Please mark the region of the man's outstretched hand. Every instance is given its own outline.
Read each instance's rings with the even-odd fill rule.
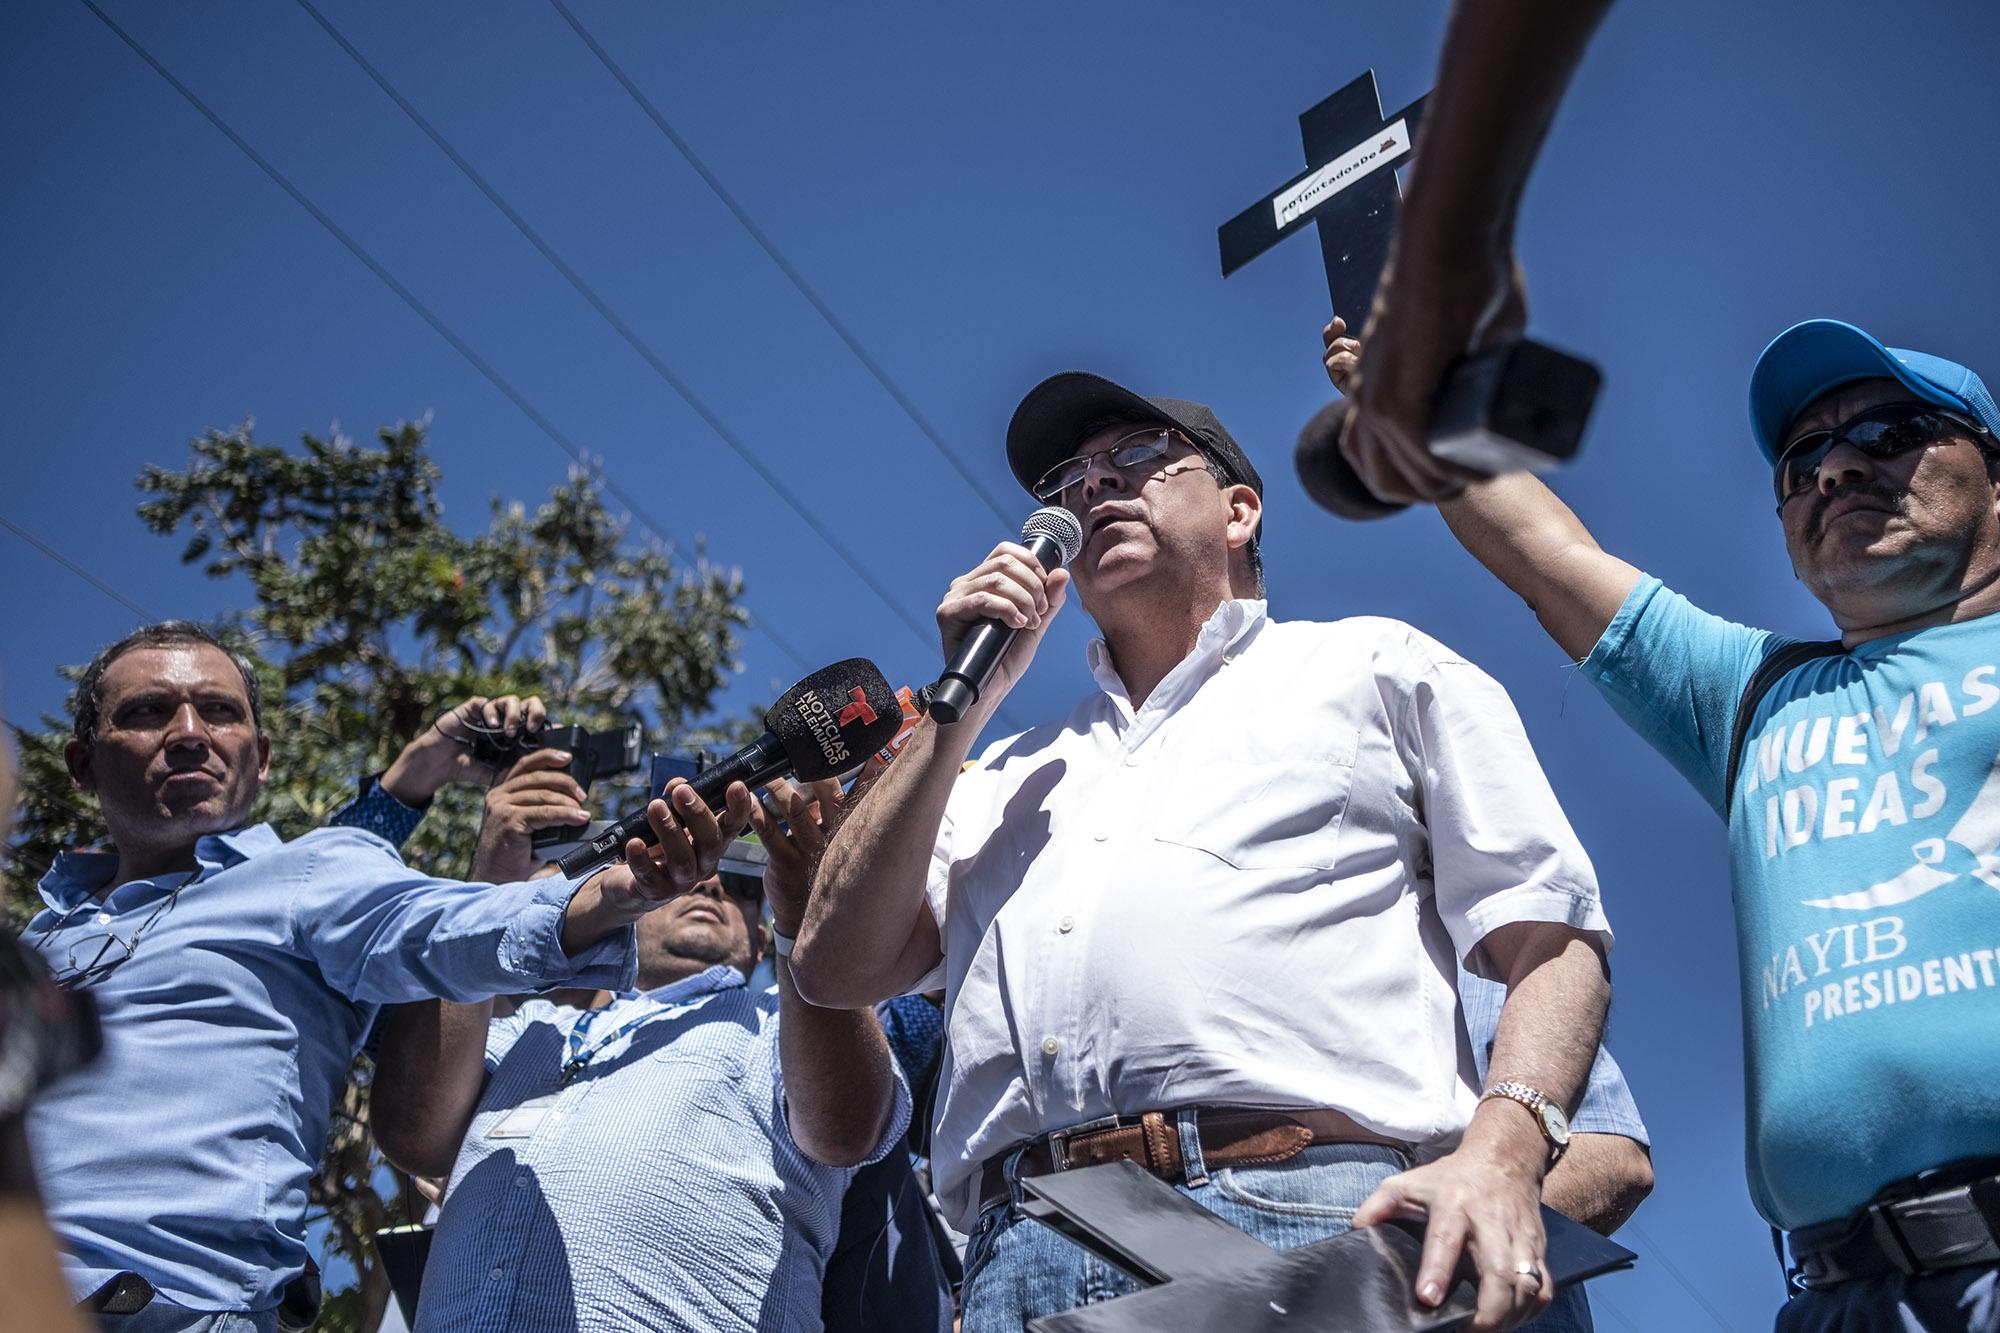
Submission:
[[[654,846],[635,836],[624,845],[624,860],[589,878],[572,897],[565,916],[562,938],[564,951],[573,956],[715,874],[724,850],[750,823],[753,799],[743,783],[732,783],[725,793],[725,809],[719,814],[710,810],[684,779],[676,779],[647,807],[646,818],[657,840]]]

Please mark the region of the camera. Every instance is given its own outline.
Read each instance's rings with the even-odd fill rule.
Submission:
[[[476,733],[471,751],[474,759],[499,771],[510,766],[527,753],[544,749],[567,750],[573,758],[564,770],[587,792],[595,778],[616,776],[637,769],[641,764],[642,726],[635,721],[615,731],[595,734],[579,725],[549,725],[534,733],[523,732],[511,737],[497,731]]]
[[[527,753],[548,748],[570,752],[571,760],[564,770],[587,792],[595,779],[612,777],[636,770],[643,762],[641,751],[643,732],[640,723],[632,722],[614,731],[594,733],[579,725],[547,725],[535,733],[523,732],[511,737],[496,731],[476,733],[472,749],[472,758],[497,770],[509,767]],[[575,841],[577,829],[556,827],[538,830],[533,836],[533,845],[539,849]]]

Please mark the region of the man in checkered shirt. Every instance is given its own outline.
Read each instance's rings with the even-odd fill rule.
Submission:
[[[758,916],[768,893],[776,931],[791,935],[803,911],[810,869],[840,800],[837,783],[804,792],[776,782],[767,809],[732,787],[730,809],[744,808],[771,855],[763,882],[724,871],[649,916],[640,927],[638,988],[582,1011],[535,999],[495,1021],[488,1006],[416,1005],[396,1012],[385,1033],[375,1087],[374,1128],[386,1154],[407,1170],[451,1177],[424,1279],[417,1329],[530,1333],[595,1329],[818,1330],[821,1275],[839,1229],[841,1198],[852,1171],[896,1147],[907,1127],[911,1102],[873,1013],[812,1009],[797,998],[784,957],[776,961],[777,987],[758,994],[744,984],[763,951]],[[551,757],[526,756],[489,799],[487,830],[504,825],[518,836],[481,839],[482,855],[523,854],[533,827],[587,823],[581,792]],[[655,801],[663,855],[689,855],[690,839]],[[696,822],[705,816],[684,790],[668,790],[674,813]]]

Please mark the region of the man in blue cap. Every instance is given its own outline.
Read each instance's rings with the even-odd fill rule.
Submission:
[[[1810,645],[1719,619],[1602,549],[1555,494],[1525,474],[1476,483],[1439,509],[1465,546],[1521,596],[1627,721],[1679,769],[1729,823],[1741,956],[1759,964],[1742,977],[1749,1087],[1748,1170],[1758,1209],[1789,1236],[1797,1293],[1779,1316],[1779,1329],[2000,1329],[2000,833],[2000,410],[1977,374],[1941,356],[1888,347],[1853,325],[1822,318],[1789,328],[1762,353],[1751,380],[1752,431],[1774,471],[1774,500],[1796,576],[1831,613],[1839,639]],[[1335,337],[1326,360],[1337,387],[1352,381],[1358,348]]]

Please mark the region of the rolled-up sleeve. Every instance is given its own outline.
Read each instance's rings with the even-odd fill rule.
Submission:
[[[566,985],[617,990],[628,988],[637,976],[634,930],[621,929],[573,958],[563,951],[561,937],[566,909],[580,882],[558,877],[502,886],[437,879],[410,870],[384,840],[358,829],[320,829],[292,891],[291,936],[299,952],[314,959],[333,988],[357,1002],[390,1004],[437,998],[463,1002]]]
[[[1608,949],[1612,940],[1593,868],[1550,787],[1509,696],[1488,674],[1460,658],[1433,657],[1417,678],[1411,702],[1416,733],[1421,808],[1431,855],[1436,906],[1462,961],[1496,928],[1517,922],[1548,922],[1599,933]]]

